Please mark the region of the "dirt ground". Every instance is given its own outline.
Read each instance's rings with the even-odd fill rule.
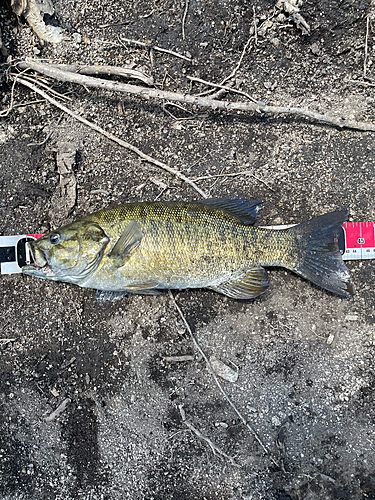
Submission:
[[[186,290],[174,295],[205,353],[239,370],[237,382],[222,381],[229,396],[271,452],[266,454],[221,394],[167,293],[159,297],[129,296],[116,303],[97,304],[94,291],[20,275],[0,276],[0,313],[1,337],[0,346],[0,493],[2,499],[132,499],[163,500],[244,499],[248,500],[375,499],[374,355],[375,281],[373,260],[348,263],[357,290],[354,299],[342,300],[281,269],[270,270],[271,291],[255,301],[236,301],[206,290]],[[114,1],[54,0],[55,16],[45,20],[63,27],[64,39],[58,46],[41,42],[22,17],[18,19],[3,1],[0,8],[3,60],[29,57],[64,63],[130,65],[154,76],[156,88],[196,94],[209,87],[188,81],[190,75],[218,84],[238,68],[229,84],[268,104],[298,106],[333,115],[375,122],[374,83],[375,39],[370,0],[303,0],[299,11],[311,29],[305,34],[285,12],[275,8],[275,0],[196,0]],[[202,108],[166,106],[161,102],[44,79],[44,83],[67,97],[66,106],[192,178],[247,171],[253,175],[217,177],[196,181],[211,197],[262,199],[261,224],[296,223],[335,209],[350,208],[352,220],[375,220],[374,133],[340,129],[298,117],[221,112]],[[43,232],[100,208],[128,201],[199,199],[193,188],[75,120],[18,83],[14,88],[14,108],[0,119],[0,235]],[[67,214],[59,191],[58,154],[62,143],[69,141],[75,152],[73,172],[77,185],[75,204]],[[187,428],[178,409],[181,404],[190,423],[236,461],[237,467],[212,451],[207,443]],[[0,74],[1,110],[10,107],[12,85],[4,63]],[[163,52],[149,50],[120,40],[125,37],[178,52],[193,59],[193,63]],[[221,99],[246,100],[244,96],[224,93]],[[66,408],[54,418],[47,418],[66,400]],[[187,361],[173,361],[170,357],[187,355]],[[182,34],[182,21],[186,5],[185,38]],[[241,53],[251,39],[240,65]]]

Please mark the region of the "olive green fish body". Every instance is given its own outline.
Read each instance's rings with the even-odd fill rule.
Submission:
[[[243,200],[207,200],[202,202],[182,203],[177,202],[131,203],[97,212],[45,236],[31,246],[36,260],[35,266],[26,266],[23,272],[50,279],[73,282],[81,286],[99,290],[140,293],[149,293],[168,288],[210,288],[234,298],[249,298],[259,295],[269,286],[264,266],[280,266],[290,269],[331,291],[344,295],[351,293],[350,277],[338,251],[335,235],[347,214],[343,212],[322,216],[326,220],[315,222],[319,218],[291,229],[283,230],[270,230],[253,226],[260,204]],[[323,268],[316,271],[316,254],[321,254]],[[329,276],[334,277],[332,287],[327,281]],[[69,258],[73,264],[69,268]],[[320,270],[321,276],[315,277]]]
[[[176,203],[174,206],[165,204],[126,205],[89,216],[89,220],[101,226],[111,241],[99,267],[86,286],[103,289],[123,289],[152,281],[157,283],[157,288],[195,288],[210,287],[243,275],[251,268],[258,266],[283,265],[291,243],[291,239],[286,232],[268,230],[242,224],[235,218],[226,216],[216,209],[202,210],[202,205]],[[114,266],[109,253],[131,220],[139,224],[142,234],[141,244],[131,254],[126,264],[120,267]]]

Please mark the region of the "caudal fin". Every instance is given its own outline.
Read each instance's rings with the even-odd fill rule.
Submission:
[[[346,297],[354,296],[354,288],[349,271],[343,261],[338,245],[338,238],[342,229],[342,224],[348,220],[349,215],[348,211],[337,211],[317,217],[309,221],[290,228],[289,231],[295,235],[297,247],[300,251],[298,263],[292,270],[317,285],[333,293]]]

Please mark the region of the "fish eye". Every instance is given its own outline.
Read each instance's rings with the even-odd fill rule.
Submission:
[[[50,236],[50,242],[53,244],[57,244],[60,240],[60,235],[56,233],[55,233]]]

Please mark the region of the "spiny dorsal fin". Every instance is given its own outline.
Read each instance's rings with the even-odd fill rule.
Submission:
[[[226,282],[216,286],[210,287],[210,289],[235,299],[248,299],[253,298],[263,293],[269,286],[269,284],[266,272],[264,268],[259,266],[251,269],[243,276],[241,278]]]
[[[133,220],[128,223],[125,229],[112,249],[109,253],[108,256],[116,261],[117,266],[122,266],[129,259],[130,253],[138,247],[141,241],[142,237],[142,232],[140,224],[136,221]]]
[[[243,199],[234,199],[216,198],[199,201],[198,203],[203,204],[210,205],[222,210],[228,213],[238,219],[242,223],[246,225],[252,225],[255,223],[259,211],[261,206],[261,201],[250,201]]]

